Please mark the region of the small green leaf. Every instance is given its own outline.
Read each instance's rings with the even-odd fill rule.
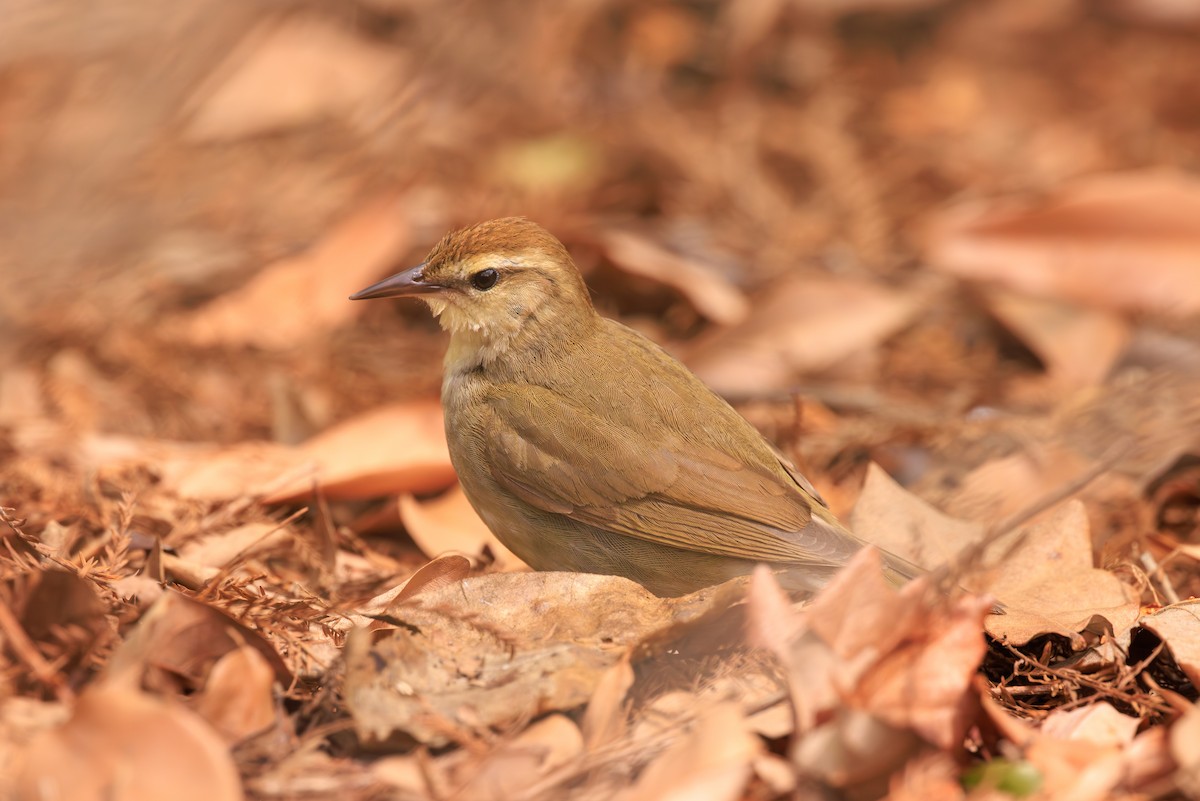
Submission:
[[[1017,798],[1029,797],[1038,790],[1042,782],[1041,773],[1031,764],[1024,761],[1012,761],[1004,759],[996,759],[976,766],[967,771],[962,778],[962,784],[968,791],[980,787],[985,787],[1000,791]]]

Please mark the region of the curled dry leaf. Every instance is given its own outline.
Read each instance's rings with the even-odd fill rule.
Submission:
[[[1021,533],[1017,547],[1008,557],[1002,571],[998,571],[990,589],[1007,607],[1007,614],[988,617],[986,623],[987,633],[1010,644],[1022,645],[1040,634],[1053,633],[1069,637],[1077,650],[1085,644],[1080,634],[1096,616],[1105,619],[1119,636],[1127,631],[1137,619],[1140,609],[1131,589],[1110,572],[1094,567],[1088,520],[1082,502],[1073,499],[1061,507],[1051,518],[1027,527]]]
[[[583,739],[576,724],[564,715],[555,714],[543,718],[481,757],[467,750],[453,753],[431,765],[431,796],[435,798],[459,798],[465,801],[506,801],[523,796],[530,788],[556,771],[574,763],[583,754]]]
[[[980,523],[956,519],[946,515],[902,487],[875,463],[870,463],[863,487],[850,518],[850,528],[862,539],[930,571],[952,561],[962,549],[979,541],[984,536],[984,528]],[[971,587],[971,581],[966,581],[964,586]]]
[[[1105,379],[1125,350],[1131,335],[1131,325],[1124,317],[1108,311],[1065,304],[1051,299],[1029,297],[993,289],[985,294],[984,301],[993,314],[1041,359],[1054,389],[1068,391],[1098,385]]]
[[[1181,668],[1195,687],[1200,688],[1200,600],[1189,600],[1162,608],[1153,614],[1142,617],[1138,624],[1151,630],[1165,643],[1177,665]]]
[[[1022,293],[1106,309],[1188,315],[1200,310],[1200,226],[1200,180],[1176,173],[1154,172],[1099,176],[1079,181],[1038,202],[1025,204],[999,202],[961,206],[942,213],[931,224],[927,240],[928,259],[935,268],[963,278],[1000,284]]]
[[[128,677],[148,688],[171,691],[200,689],[216,663],[227,654],[244,647],[254,648],[283,686],[290,686],[291,676],[281,658],[263,637],[214,608],[176,592],[167,592],[142,617],[110,659],[104,673],[112,679]]]
[[[232,746],[265,730],[277,721],[278,709],[274,696],[275,672],[270,665],[255,648],[242,646],[225,654],[216,661],[201,692],[193,700],[193,708]]]
[[[868,281],[810,277],[779,281],[768,296],[756,302],[755,313],[737,327],[717,332],[698,341],[687,360],[689,368],[720,393],[764,393],[790,387],[801,374],[830,368],[858,352],[875,347],[909,323],[923,306],[923,296],[916,292],[892,290]]]
[[[703,616],[715,602],[728,602],[720,592],[704,591],[676,599],[657,598],[635,583],[616,576],[547,572],[488,574],[423,592],[406,603],[391,605],[387,618],[399,627],[389,632],[352,631],[346,646],[345,700],[361,737],[380,740],[399,730],[431,745],[446,745],[465,729],[481,726],[501,726],[546,712],[573,708],[587,701],[607,670],[643,641]]]
[[[361,105],[383,98],[393,87],[403,62],[399,53],[338,29],[328,21],[312,16],[297,16],[282,20],[268,20],[252,30],[189,103],[188,138],[200,141],[223,141],[300,126],[328,116],[349,114]]]
[[[372,200],[339,223],[305,253],[270,265],[238,290],[218,298],[184,318],[176,332],[186,343],[198,346],[252,346],[272,350],[287,350],[347,322],[361,311],[361,304],[350,303],[347,296],[389,268],[409,244],[411,234],[403,196],[391,194]]]
[[[601,243],[609,259],[626,272],[666,284],[684,296],[701,315],[718,324],[734,325],[743,321],[749,313],[750,307],[749,301],[739,289],[724,279],[714,270],[663,248],[650,240],[632,232],[619,230],[609,230],[602,235]]]
[[[20,799],[60,798],[75,801],[159,801],[165,797],[182,801],[240,801],[243,797],[239,775],[225,741],[198,716],[178,704],[150,696],[120,682],[105,681],[91,687],[79,697],[68,722],[34,736],[25,750],[16,783]]]
[[[953,604],[933,597],[920,579],[897,592],[882,577],[880,557],[876,550],[868,547],[858,554],[798,616],[799,631],[782,651],[797,716],[796,756],[807,769],[840,786],[855,786],[875,781],[897,767],[923,741],[948,749],[961,741],[973,710],[972,680],[986,650],[979,624],[990,606],[985,599],[967,598]],[[751,591],[751,620],[762,613],[753,609],[773,594]],[[768,581],[769,577],[760,572],[754,582]],[[881,757],[875,761],[865,760],[867,754]]]
[[[582,720],[582,730],[587,749],[591,751],[603,745],[616,741],[625,734],[628,724],[625,699],[636,678],[629,659],[620,659],[602,674],[589,701]]]
[[[632,788],[616,796],[622,801],[721,801],[725,799],[732,801],[741,798],[753,769],[753,762],[763,751],[762,742],[750,732],[740,706],[732,701],[716,704],[700,712],[690,731],[680,737],[646,768]]]
[[[401,496],[398,503],[400,517],[409,535],[423,552],[431,558],[447,552],[455,552],[477,557],[486,547],[494,557],[498,570],[525,570],[528,566],[503,545],[487,527],[470,504],[460,485],[456,485],[444,494],[430,500],[420,501],[410,495]]]
[[[298,480],[271,493],[263,500],[268,503],[293,501],[310,494],[314,477],[325,496],[332,499],[360,499],[378,496],[430,492],[446,488],[454,483],[455,475],[446,444],[441,405],[435,401],[418,401],[381,407],[335,426],[304,443],[298,449],[304,460],[315,465],[313,477]]]
[[[849,697],[852,706],[861,706],[891,725],[914,731],[926,741],[949,750],[960,742],[976,706],[970,689],[972,677],[986,650],[986,643],[980,633],[980,623],[991,607],[989,600],[969,597],[958,601],[952,608],[935,610],[920,623],[914,621],[909,640],[880,658],[863,677]],[[933,622],[929,630],[922,629],[925,622]]]
[[[470,575],[470,562],[464,556],[450,555],[436,558],[420,568],[393,592],[384,593],[368,602],[367,609],[378,606],[378,614],[386,614],[392,606],[411,600],[422,593],[435,591],[443,587],[459,582]]]

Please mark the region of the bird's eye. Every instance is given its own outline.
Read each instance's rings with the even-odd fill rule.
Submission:
[[[497,269],[487,268],[474,273],[470,278],[471,285],[480,291],[485,291],[493,287],[497,283],[499,276]]]

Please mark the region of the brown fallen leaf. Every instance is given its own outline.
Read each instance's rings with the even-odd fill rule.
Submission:
[[[985,527],[978,522],[956,519],[943,513],[902,487],[875,463],[870,463],[863,486],[850,518],[850,528],[862,539],[931,571],[952,561],[962,549],[981,540],[985,533]],[[964,582],[969,589],[973,586],[969,579]]]
[[[1007,614],[990,616],[985,623],[988,634],[1010,644],[1023,645],[1034,637],[1048,633],[1060,634],[1070,639],[1077,651],[1086,645],[1080,634],[1096,616],[1106,619],[1119,637],[1130,628],[1138,618],[1139,610],[1135,593],[1112,573],[1094,567],[1088,520],[1083,504],[1076,499],[1062,505],[1054,515],[1025,529],[1016,548],[1008,557],[1002,569],[997,571],[989,589],[1007,608]]]
[[[439,761],[431,770],[432,798],[460,798],[464,801],[505,801],[521,797],[525,791],[554,772],[577,761],[583,752],[583,739],[577,726],[566,716],[555,714],[541,719],[481,757],[466,750],[458,751]]]
[[[583,715],[581,727],[587,750],[592,751],[599,747],[619,740],[628,730],[628,717],[625,700],[635,678],[631,663],[625,658],[613,664],[599,679]]]
[[[306,465],[295,448],[266,442],[247,442],[224,446],[193,445],[184,443],[150,442],[136,455],[119,461],[134,461],[157,466],[161,471],[163,487],[182,498],[200,500],[226,500],[263,492],[280,481],[301,472]]]
[[[130,677],[142,686],[164,692],[188,692],[202,688],[214,666],[227,654],[244,647],[253,648],[270,668],[282,686],[291,686],[291,675],[283,661],[269,643],[259,634],[214,608],[176,592],[167,592],[143,616],[111,657],[105,668],[105,676],[112,680]]]
[[[1200,708],[1193,706],[1171,727],[1169,735],[1169,751],[1177,766],[1174,778],[1179,788],[1191,798],[1200,796],[1200,750],[1195,747],[1200,740]]]
[[[184,544],[179,550],[180,557],[199,565],[217,568],[223,568],[238,558],[244,558],[286,544],[293,536],[286,527],[266,522],[253,522],[216,534],[210,534]]]
[[[409,535],[423,552],[431,558],[450,551],[477,557],[486,549],[492,554],[498,570],[507,571],[528,569],[527,565],[501,543],[478,516],[463,492],[461,486],[457,484],[444,494],[421,502],[411,495],[402,495],[398,502],[399,515]]]
[[[254,648],[242,646],[223,655],[213,664],[203,688],[192,700],[192,708],[211,725],[231,745],[235,745],[279,722],[279,708],[275,701],[274,690],[276,675],[270,664]]]
[[[992,290],[984,294],[984,302],[992,313],[1042,360],[1052,386],[1058,391],[1067,392],[1100,384],[1108,375],[1124,351],[1131,337],[1131,326],[1125,318],[1109,311],[1070,305],[1051,299],[1029,297],[999,290]]]
[[[314,465],[312,476],[298,479],[267,495],[263,502],[279,503],[297,500],[311,494],[314,478],[326,497],[332,499],[362,499],[380,496],[437,491],[452,485],[456,478],[446,445],[441,405],[436,401],[417,401],[381,407],[330,428],[302,444],[298,450],[304,460]]]
[[[443,587],[460,582],[469,576],[471,567],[468,559],[458,555],[449,555],[437,557],[417,570],[395,590],[377,596],[366,604],[362,611],[373,610],[375,614],[387,614],[392,607],[410,600],[422,593],[435,591]]]
[[[182,801],[239,801],[243,798],[240,777],[225,741],[196,714],[170,701],[151,696],[121,682],[103,681],[81,693],[68,720],[60,726],[42,732],[31,739],[21,758],[16,784],[18,797],[30,799],[59,798],[74,801],[159,801],[165,797]]]
[[[699,713],[695,722],[687,733],[679,737],[655,760],[643,772],[632,787],[616,796],[621,801],[658,801],[663,798],[678,801],[734,801],[741,798],[753,770],[753,761],[764,751],[761,741],[749,731],[743,712],[738,704],[731,702],[715,704]]]
[[[1066,710],[1054,710],[1043,720],[1040,731],[1043,736],[1062,739],[1083,740],[1101,747],[1113,745],[1123,746],[1132,742],[1141,722],[1138,718],[1120,713],[1108,702],[1100,701],[1085,707]]]
[[[928,261],[937,269],[970,280],[996,283],[1027,295],[1112,310],[1189,315],[1200,311],[1200,231],[1200,179],[1165,171],[1096,176],[1069,184],[1041,202],[972,204],[947,210],[932,220],[927,236]]]
[[[239,289],[214,300],[184,318],[170,333],[195,346],[253,346],[270,350],[289,350],[342,324],[362,312],[361,305],[348,302],[348,295],[386,271],[408,246],[411,236],[404,196],[391,193],[371,200],[337,224],[304,254],[269,265]]]
[[[874,347],[908,324],[923,307],[923,296],[916,292],[894,290],[863,280],[807,277],[777,282],[769,296],[756,300],[755,313],[738,326],[698,339],[685,362],[697,375],[718,392],[733,394],[750,392],[760,394],[790,387],[801,374],[828,369],[854,354]]]
[[[89,467],[114,467],[128,464],[149,465],[159,472],[163,488],[183,498],[202,500],[225,500],[261,495],[264,503],[282,503],[301,499],[310,494],[316,479],[326,497],[333,499],[365,499],[379,496],[431,492],[453,485],[455,477],[446,446],[440,405],[435,401],[415,401],[381,407],[334,426],[296,447],[265,442],[248,442],[219,446],[91,434],[81,439],[74,453]]]
[[[404,63],[401,53],[342,30],[329,21],[310,14],[265,21],[252,30],[188,103],[186,135],[193,141],[224,141],[296,127],[328,116],[346,116],[362,106],[382,99],[394,89]]]
[[[684,296],[701,315],[720,325],[734,325],[742,322],[749,313],[750,305],[744,294],[712,269],[665,249],[649,239],[629,231],[611,229],[602,234],[600,241],[608,258],[620,268],[631,274],[651,279],[674,289]]]
[[[1151,630],[1167,645],[1176,664],[1182,669],[1194,686],[1200,687],[1200,600],[1193,599],[1164,607],[1153,614],[1144,616],[1138,621],[1139,625]]]
[[[1048,799],[1067,799],[1071,801],[1108,801],[1120,784],[1124,771],[1121,749],[1113,745],[1101,747],[1086,741],[1043,737],[1035,740],[1026,750],[1025,756],[1041,777],[1040,797]]]
[[[1096,713],[1087,708],[1064,714],[1053,728],[1062,729],[1054,734],[1041,733],[1025,748],[1025,757],[1043,778],[1037,798],[1077,801],[1100,801],[1131,796],[1169,780],[1174,767],[1165,730],[1159,727],[1134,735],[1138,720],[1121,716],[1104,702],[1098,702]]]
[[[571,709],[587,701],[606,671],[639,644],[703,616],[715,604],[729,601],[717,588],[674,599],[657,598],[635,583],[620,577],[570,573],[493,573],[430,589],[403,603],[390,605],[386,619],[397,627],[390,631],[355,629],[347,639],[345,700],[360,736],[368,740],[384,740],[394,731],[402,731],[429,745],[444,745],[478,726],[501,726],[549,711]]]
[[[951,605],[929,593],[922,578],[897,591],[883,579],[878,550],[865,547],[795,619],[798,629],[786,644],[778,643],[778,629],[760,622],[752,625],[752,639],[782,655],[788,676],[788,683],[797,717],[797,736],[792,753],[802,772],[838,787],[874,787],[929,743],[947,749],[960,742],[976,708],[973,678],[986,648],[979,625],[990,605],[985,599],[967,597]],[[778,614],[779,603],[774,594],[754,585],[775,580],[762,570],[754,575],[748,600],[751,622]]]

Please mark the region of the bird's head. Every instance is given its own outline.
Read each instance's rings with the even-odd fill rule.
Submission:
[[[423,263],[385,279],[352,295],[351,300],[398,297],[418,297],[427,303],[446,331],[494,348],[509,342],[533,325],[552,330],[575,322],[582,323],[595,316],[585,283],[563,245],[545,229],[525,218],[513,217],[486,221],[448,234],[433,248]]]

